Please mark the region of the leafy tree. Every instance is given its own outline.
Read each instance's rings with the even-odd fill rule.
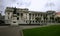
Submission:
[[[60,23],[60,17],[56,17],[55,20],[56,22]]]
[[[4,24],[5,22],[2,20],[0,20],[0,24]]]
[[[36,21],[41,21],[41,17],[36,17],[36,19],[35,17]]]
[[[54,20],[54,17],[50,17],[51,20]]]
[[[54,16],[51,16],[50,19],[51,22],[53,22],[55,21]],[[51,21],[51,20],[52,20],[53,21]]]
[[[43,16],[44,22],[46,22],[48,18],[47,15],[45,15]]]

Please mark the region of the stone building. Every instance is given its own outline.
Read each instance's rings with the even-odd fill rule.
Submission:
[[[5,24],[5,16],[2,16],[1,12],[0,14],[0,24]]]
[[[5,21],[6,19],[5,23],[8,24],[38,24],[48,22],[52,20],[50,20],[52,16],[54,19],[55,15],[55,11],[48,11],[44,12],[36,11],[28,11],[30,10],[26,8],[22,9],[24,8],[18,8],[14,7],[16,8],[11,7],[7,7],[5,10]],[[39,17],[40,17],[41,20],[37,21],[36,18]]]

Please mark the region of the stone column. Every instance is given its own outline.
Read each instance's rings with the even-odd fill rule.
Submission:
[[[20,14],[20,20],[21,18],[21,12]]]
[[[21,13],[19,13],[19,21],[21,18]]]
[[[29,20],[29,13],[27,13],[27,20]]]
[[[48,23],[50,20],[50,18],[48,14]]]
[[[54,23],[56,23],[55,20],[55,15],[54,18]]]
[[[31,21],[32,19],[32,13],[31,15]]]
[[[42,24],[44,22],[43,15],[42,16]]]
[[[34,15],[34,21],[35,19],[35,13]]]
[[[49,20],[49,16],[47,16],[48,20],[47,18],[47,24]]]

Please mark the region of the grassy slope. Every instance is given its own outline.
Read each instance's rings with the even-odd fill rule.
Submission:
[[[24,29],[23,32],[24,36],[60,36],[60,25],[52,25],[54,26],[42,27],[29,29]]]

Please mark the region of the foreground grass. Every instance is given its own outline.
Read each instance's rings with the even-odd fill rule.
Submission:
[[[29,29],[24,29],[23,31],[23,35],[26,36],[60,36],[60,25],[51,25],[53,26],[41,27]]]

